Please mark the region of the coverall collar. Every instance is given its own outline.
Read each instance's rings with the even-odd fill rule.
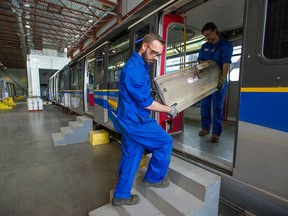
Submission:
[[[144,68],[148,71],[150,69],[150,65],[146,64],[146,63],[143,59],[139,54],[138,52],[134,51],[133,52],[133,56],[136,57],[136,58],[143,67],[146,67]]]

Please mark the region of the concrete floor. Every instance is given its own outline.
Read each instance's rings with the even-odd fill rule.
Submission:
[[[109,202],[109,191],[115,187],[117,180],[117,170],[121,154],[120,145],[114,141],[109,144],[97,146],[91,146],[88,142],[58,147],[54,147],[52,142],[51,133],[59,132],[61,127],[67,126],[69,121],[74,121],[76,117],[67,113],[63,113],[60,107],[52,105],[44,105],[44,111],[27,112],[27,103],[21,102],[12,110],[6,111],[0,110],[0,216],[69,216],[83,216],[88,214],[88,212],[106,204]],[[226,206],[220,203],[219,216],[237,216],[241,214]]]
[[[88,212],[108,203],[109,201],[109,191],[115,187],[117,176],[117,171],[121,153],[119,144],[115,142],[106,145],[96,146],[91,146],[88,142],[58,147],[54,147],[52,142],[51,133],[60,132],[60,127],[67,126],[69,121],[73,121],[77,117],[62,113],[59,107],[51,105],[44,106],[44,112],[39,111],[27,112],[27,104],[18,104],[13,110],[7,111],[0,111],[0,149],[0,216],[12,216],[17,215],[26,216],[57,216],[63,215],[76,216],[87,215]]]

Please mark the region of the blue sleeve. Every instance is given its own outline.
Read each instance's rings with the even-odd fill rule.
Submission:
[[[200,64],[201,59],[202,60],[204,60],[203,51],[203,46],[202,46],[199,52],[198,57],[197,59]]]
[[[137,106],[142,108],[150,106],[153,103],[153,99],[150,92],[150,80],[147,71],[138,68],[133,65],[129,65],[126,69],[126,75],[124,79],[124,81],[127,91],[132,99],[136,102]]]
[[[230,65],[233,51],[233,48],[230,42],[227,41],[222,47],[222,55],[221,57],[222,61],[222,65],[224,63],[229,63]]]

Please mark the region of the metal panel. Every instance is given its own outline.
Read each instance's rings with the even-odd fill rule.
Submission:
[[[180,112],[195,103],[217,90],[218,79],[220,72],[220,70],[215,61],[207,61],[192,68],[181,70],[177,72],[161,76],[154,79],[158,92],[158,94],[163,103],[170,106],[176,103],[177,110]]]

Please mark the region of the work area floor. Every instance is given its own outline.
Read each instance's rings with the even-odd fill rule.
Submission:
[[[223,130],[219,140],[219,142],[214,143],[210,142],[211,132],[207,135],[203,137],[198,136],[198,134],[201,129],[201,122],[197,120],[184,119],[184,129],[183,133],[173,134],[172,136],[174,140],[174,148],[178,150],[194,156],[208,162],[228,170],[232,170],[233,155],[234,153],[235,138],[236,122],[228,121],[222,121]]]
[[[60,106],[50,105],[44,105],[44,110],[28,112],[26,102],[20,102],[11,110],[0,110],[0,216],[81,216],[87,215],[91,211],[108,203],[109,201],[109,191],[114,188],[117,182],[117,171],[121,153],[120,144],[113,141],[108,144],[96,146],[92,146],[89,142],[86,142],[58,147],[54,147],[52,140],[51,133],[59,132],[61,127],[68,126],[68,121],[75,121],[76,117],[63,111]],[[241,214],[232,209],[225,206],[220,203],[219,215],[224,216],[237,216]]]

